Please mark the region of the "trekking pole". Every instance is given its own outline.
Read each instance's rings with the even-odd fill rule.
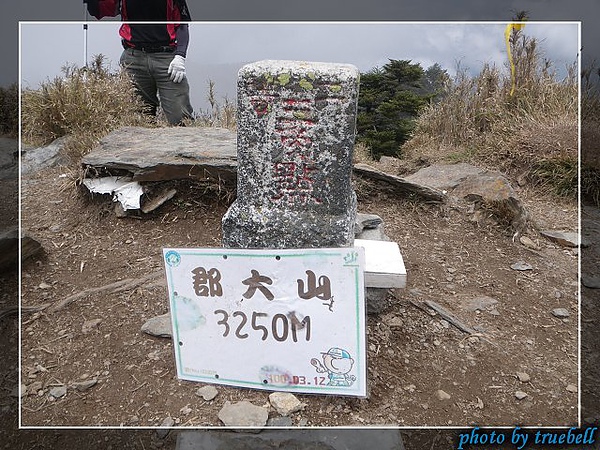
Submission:
[[[83,0],[84,16],[83,32],[84,38],[84,65],[87,69],[88,65],[88,52],[87,33],[88,27],[87,20],[88,22],[87,4],[87,0]]]

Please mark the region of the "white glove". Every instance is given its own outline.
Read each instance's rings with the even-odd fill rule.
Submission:
[[[170,76],[170,80],[176,83],[180,83],[186,75],[185,68],[185,58],[179,55],[175,55],[172,61],[169,66],[168,73]]]

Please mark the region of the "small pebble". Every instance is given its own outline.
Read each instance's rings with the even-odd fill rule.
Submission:
[[[510,266],[512,270],[523,271],[531,270],[534,268],[531,265],[523,261],[518,261]]]
[[[527,397],[528,395],[528,394],[522,391],[516,391],[514,395],[519,400],[521,400]]]
[[[73,382],[70,386],[79,391],[85,391],[97,384],[97,379],[94,378],[89,380],[77,382]]]
[[[49,394],[51,398],[57,399],[62,397],[66,395],[67,391],[67,387],[65,386],[57,386],[59,387],[54,387],[50,389]]]
[[[197,395],[203,398],[204,400],[209,401],[214,399],[218,394],[218,390],[213,386],[208,385],[200,388],[196,390],[196,395]]]
[[[530,377],[527,373],[523,372],[517,372],[516,374],[518,379],[522,382],[526,382],[530,381]]]
[[[277,410],[277,412],[283,416],[287,416],[291,414],[299,411],[303,409],[306,405],[298,400],[294,395],[290,393],[279,392],[275,392],[269,395],[269,401],[272,406]]]
[[[570,312],[565,308],[557,308],[552,311],[552,313],[553,315],[558,318],[566,318],[570,316]]]
[[[442,390],[437,390],[435,394],[438,399],[441,400],[448,400],[452,397],[449,394]]]

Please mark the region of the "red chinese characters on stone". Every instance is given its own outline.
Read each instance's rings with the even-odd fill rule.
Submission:
[[[312,151],[313,140],[310,135],[310,131],[315,125],[314,121],[307,119],[283,118],[276,121],[275,131],[279,138],[285,154],[292,155],[299,153],[310,154]]]
[[[259,118],[261,118],[271,112],[274,103],[277,97],[276,95],[270,95],[265,93],[265,94],[250,96],[249,100],[255,113],[256,113]]]
[[[271,199],[276,202],[285,202],[288,206],[314,204],[319,204],[323,202],[315,193],[315,176],[319,169],[314,160],[314,141],[313,137],[316,124],[314,118],[314,99],[308,98],[288,98],[281,99],[279,115],[276,119],[274,130],[282,150],[282,160],[273,163],[273,179],[275,192]]]
[[[276,190],[275,194],[272,196],[272,200],[277,202],[284,201],[290,205],[297,204],[321,204],[322,200],[314,195],[314,181],[312,175],[318,168],[305,162],[298,163],[294,162],[278,162],[274,164],[274,179]]]

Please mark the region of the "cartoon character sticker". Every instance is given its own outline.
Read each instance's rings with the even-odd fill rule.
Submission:
[[[322,358],[322,362],[316,358],[312,358],[310,362],[315,368],[318,373],[323,373],[327,372],[329,380],[327,385],[332,386],[351,386],[357,378],[353,375],[349,374],[354,364],[354,360],[346,350],[334,347],[329,349],[326,353],[321,352]]]

